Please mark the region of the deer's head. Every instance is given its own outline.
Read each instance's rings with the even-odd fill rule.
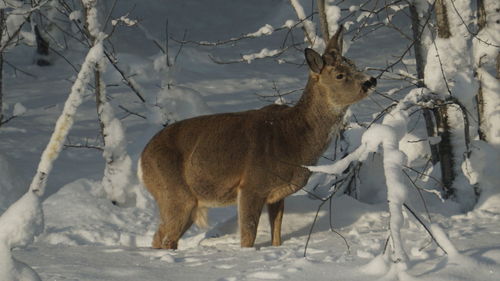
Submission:
[[[343,34],[343,28],[341,25],[336,33],[329,41],[326,47],[324,54],[320,55],[312,49],[308,48],[305,51],[305,57],[311,71],[310,76],[316,83],[319,88],[322,92],[327,93],[330,103],[340,106],[346,106],[355,103],[369,95],[373,90],[377,83],[376,79],[367,75],[362,72],[358,71],[352,61],[342,56]]]

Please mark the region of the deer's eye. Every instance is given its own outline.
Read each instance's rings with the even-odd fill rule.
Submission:
[[[344,75],[342,74],[338,74],[336,77],[336,79],[340,80],[344,78]]]

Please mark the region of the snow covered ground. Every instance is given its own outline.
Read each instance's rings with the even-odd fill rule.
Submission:
[[[471,211],[464,214],[455,202],[442,202],[429,193],[424,195],[434,224],[440,225],[454,245],[441,245],[448,251],[447,255],[433,243],[426,231],[409,213],[405,213],[405,223],[402,230],[403,244],[410,257],[409,270],[401,271],[382,255],[389,233],[389,218],[381,160],[374,156],[372,169],[362,171],[359,201],[345,195],[336,197],[320,209],[316,225],[311,229],[320,202],[302,191],[286,199],[283,227],[283,246],[271,247],[267,214],[262,215],[255,249],[240,249],[235,207],[212,209],[209,214],[209,229],[190,228],[181,240],[177,251],[153,250],[149,248],[158,219],[153,199],[136,183],[131,181],[130,189],[143,190],[136,195],[135,205],[117,207],[107,198],[100,181],[104,170],[103,152],[90,148],[65,148],[56,162],[48,182],[43,208],[45,220],[45,231],[31,246],[13,251],[14,258],[29,265],[45,280],[344,280],[452,280],[495,281],[500,279],[500,195],[492,191]],[[256,108],[274,102],[275,86],[283,93],[305,87],[307,67],[257,60],[249,64],[215,64],[208,55],[224,60],[240,59],[240,54],[258,53],[264,46],[271,49],[279,47],[286,33],[262,40],[255,39],[239,42],[237,46],[207,47],[185,44],[174,67],[167,72],[158,65],[161,61],[158,48],[140,31],[120,27],[112,37],[121,66],[132,73],[146,95],[147,105],[142,104],[127,87],[121,84],[121,78],[109,65],[105,77],[110,102],[125,126],[128,152],[134,162],[147,141],[161,126],[119,109],[118,105],[157,121],[163,118],[158,110],[153,110],[155,102],[163,102],[163,111],[173,111],[167,119],[176,120],[207,113],[235,111]],[[0,214],[25,193],[76,75],[72,67],[56,56],[54,66],[41,68],[32,64],[32,48],[19,46],[6,55],[6,60],[36,77],[28,76],[7,67],[5,71],[4,100],[6,112],[24,113],[0,128]],[[140,18],[152,37],[165,38],[165,20],[169,19],[169,32],[176,38],[181,38],[186,28],[189,40],[216,41],[254,32],[267,24],[277,27],[296,17],[288,2],[280,0],[228,1],[136,1],[128,0],[114,12],[119,16],[131,10],[129,18]],[[347,53],[361,67],[381,67],[405,46],[397,35],[375,32],[368,37],[354,42]],[[94,96],[89,92],[78,112],[68,141],[73,144],[95,144],[99,133]],[[358,120],[369,121],[387,101],[376,95],[351,108]],[[423,218],[428,219],[418,193],[410,189],[408,204]],[[165,101],[156,99],[167,74],[173,85]],[[384,93],[403,86],[397,81],[379,81],[379,91]],[[69,60],[80,64],[85,54],[84,48],[65,53]],[[405,152],[416,162],[420,155],[413,156],[409,153],[422,150],[411,147]],[[300,54],[291,52],[286,58],[300,60]],[[295,94],[284,98],[293,103],[299,95]],[[345,239],[330,229],[331,224]],[[171,42],[173,52],[177,46]]]
[[[255,249],[240,249],[234,208],[215,210],[210,213],[211,223],[208,231],[192,227],[180,242],[179,251],[149,249],[155,225],[155,209],[118,208],[103,197],[96,196],[93,190],[98,184],[84,178],[67,185],[44,202],[44,210],[46,218],[46,232],[33,246],[14,252],[15,257],[33,267],[44,280],[280,280],[362,280],[384,276],[383,280],[398,280],[386,267],[391,265],[378,256],[382,253],[388,234],[388,213],[385,204],[370,205],[361,203],[347,196],[341,196],[333,201],[332,217],[333,226],[347,239],[349,250],[342,238],[329,230],[330,211],[327,203],[320,212],[318,222],[312,232],[305,259],[304,253],[307,237],[319,203],[301,192],[287,199],[283,228],[284,244],[280,247],[270,247],[270,234],[266,214],[262,216]],[[405,246],[411,260],[410,276],[399,276],[399,280],[499,280],[500,248],[497,243],[500,232],[500,214],[494,207],[499,206],[500,196],[490,201],[490,205],[467,214],[443,215],[432,213],[433,222],[442,226],[460,254],[456,255],[446,255],[432,243],[428,235],[414,219],[408,218],[402,233]]]

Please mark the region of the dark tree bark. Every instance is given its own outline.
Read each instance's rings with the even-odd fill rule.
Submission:
[[[102,116],[103,110],[103,105],[102,101],[107,97],[103,97],[102,88],[104,86],[103,84],[101,72],[99,70],[94,70],[94,80],[96,100],[96,104],[97,114],[98,120],[100,127],[101,138],[103,142],[103,146],[107,145],[106,144],[105,127]],[[99,67],[96,64],[96,69]]]
[[[49,54],[49,42],[43,38],[37,25],[35,25],[35,33],[37,46],[37,50],[36,51],[38,55],[38,57],[36,61],[37,65],[42,66],[47,66],[51,65],[50,61],[47,58]]]
[[[447,8],[445,2],[445,0],[436,0],[435,5],[436,18],[437,22],[438,36],[440,38],[450,38],[451,34],[449,24],[447,13]]]
[[[452,185],[455,178],[453,154],[453,148],[451,142],[451,135],[450,128],[448,120],[448,106],[444,105],[439,107],[434,110],[434,114],[436,118],[436,122],[438,134],[441,140],[438,146],[439,150],[439,154],[442,180],[444,187],[444,193],[446,199],[454,194]]]
[[[451,141],[451,136],[450,127],[448,119],[448,105],[443,105],[434,110],[438,135],[441,139],[438,145],[440,163],[442,179],[444,187],[444,192],[446,197],[450,197],[454,194],[452,185],[455,178],[455,173],[453,157],[453,147]],[[438,35],[439,38],[446,39],[451,37],[450,27],[448,19],[447,8],[444,0],[436,0],[435,9],[437,25]]]
[[[478,29],[479,31],[485,27],[486,25],[486,13],[484,5],[484,0],[477,0],[477,7]]]
[[[478,119],[478,135],[481,140],[486,141],[486,135],[482,127],[484,123],[484,100],[482,88],[482,82],[479,76],[478,83],[478,91],[476,95],[476,99]],[[486,18],[486,13],[483,0],[477,0],[478,32],[482,30],[487,25]],[[478,63],[478,67],[481,67],[482,62],[480,60]]]

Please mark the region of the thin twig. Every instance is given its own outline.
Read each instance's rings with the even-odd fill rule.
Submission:
[[[108,26],[109,23],[111,19],[112,15],[112,14],[114,11],[116,7],[116,5],[118,1],[119,0],[114,0],[111,8],[104,22],[104,27]]]
[[[1,126],[11,121],[17,117],[18,117],[17,115],[13,115],[7,118],[8,119],[3,120],[0,122],[0,126]]]
[[[318,215],[319,217],[319,212],[321,208],[326,202],[327,201],[323,201],[318,207],[316,211],[316,213],[311,226],[309,230],[309,232],[306,241],[305,245],[304,250],[303,256],[306,257],[308,245],[312,235],[312,232],[317,221]]]
[[[8,65],[14,69],[14,71],[18,71],[28,76],[33,78],[37,78],[37,76],[26,71],[25,71],[11,63],[4,58],[3,62]]]
[[[73,70],[77,73],[79,72],[79,70],[71,61],[58,51],[56,49],[49,46],[49,49],[53,52],[58,56],[62,58],[68,65],[70,65]]]
[[[433,180],[437,183],[442,187],[444,187],[444,183],[435,177],[431,175],[421,172],[409,166],[404,165],[403,167],[412,171],[423,176],[425,176]]]
[[[428,233],[432,239],[441,250],[446,254],[448,254],[447,252],[440,244],[435,238],[433,234],[429,228],[426,223],[425,224],[421,218],[405,203],[402,205],[414,216],[417,221],[421,223],[421,224]]]
[[[104,149],[103,147],[91,145],[77,145],[69,144],[65,144],[64,147],[67,148],[79,148],[93,149],[101,151],[105,150]]]
[[[341,233],[334,229],[333,224],[332,207],[333,209],[333,195],[329,200],[329,221],[330,231],[334,232],[336,234],[341,237],[346,245],[348,254],[350,254],[350,246],[347,240]]]
[[[418,192],[422,202],[427,215],[430,222],[432,223],[432,220],[426,203],[421,190],[421,187],[417,186],[415,182],[415,180],[411,179],[411,178],[405,170],[402,170],[403,172],[410,181],[417,191]]]
[[[135,112],[131,111],[128,109],[121,105],[117,106],[126,112],[131,115],[134,115],[139,117],[143,119],[148,119],[145,116]]]
[[[106,57],[114,68],[115,68],[122,77],[125,83],[134,93],[140,100],[140,101],[144,103],[146,102],[144,98],[140,92],[131,80],[130,77],[126,76],[124,71],[118,66],[116,61],[106,50],[104,53]]]

